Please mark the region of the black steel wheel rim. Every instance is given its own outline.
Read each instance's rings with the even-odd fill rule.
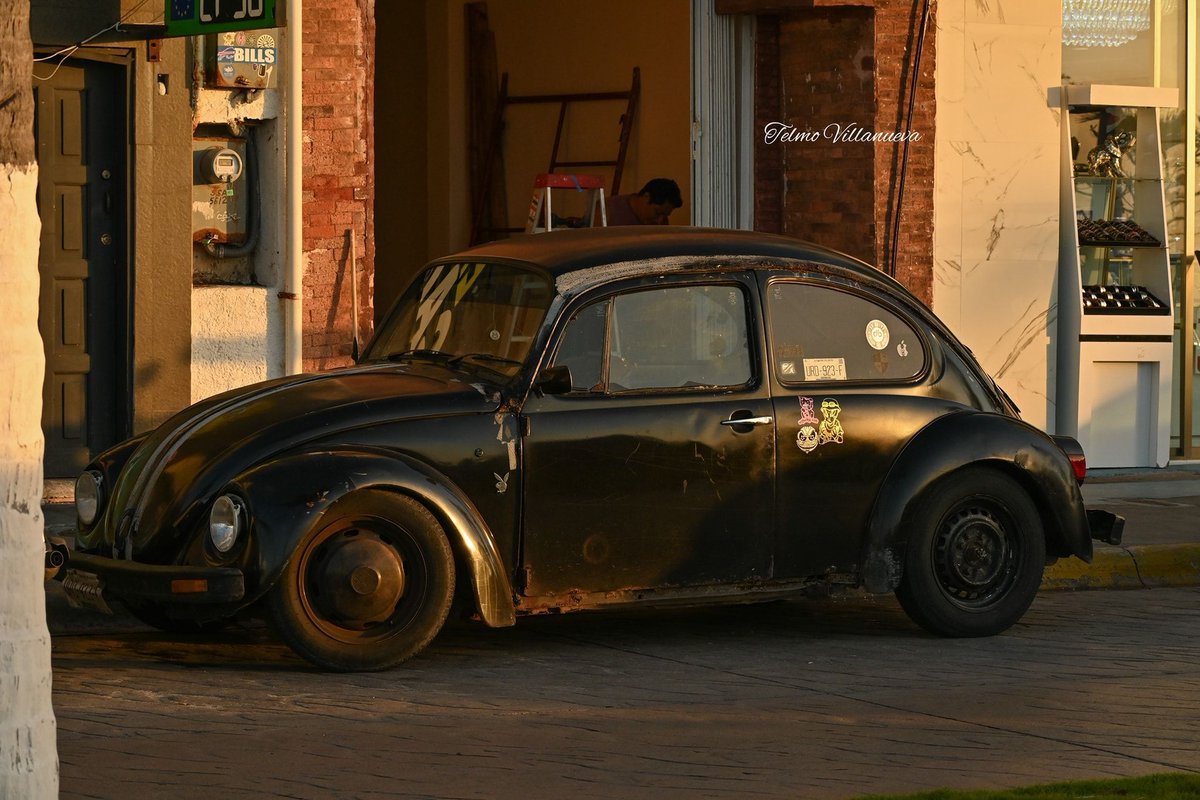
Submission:
[[[413,624],[424,606],[430,578],[430,567],[423,551],[413,536],[403,527],[385,519],[365,516],[336,521],[321,532],[302,553],[297,573],[300,604],[309,620],[326,636],[347,644],[372,644],[401,634]],[[377,554],[385,553],[399,565],[403,577],[401,590],[391,603],[389,597],[382,611],[365,616],[356,614],[335,599],[336,590],[344,589],[342,582],[362,583],[357,571],[338,570],[336,575],[331,575],[328,566],[355,544],[370,541],[370,550]]]
[[[934,569],[939,589],[952,603],[965,610],[982,611],[993,607],[1007,595],[1017,581],[1022,554],[1014,523],[1006,508],[998,502],[983,498],[973,498],[958,504],[943,517],[936,534],[932,555]]]

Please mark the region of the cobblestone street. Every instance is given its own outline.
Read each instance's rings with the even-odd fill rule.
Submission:
[[[489,630],[469,622],[450,626],[424,655],[391,673],[338,675],[315,672],[258,628],[192,640],[151,632],[125,617],[110,619],[62,613],[50,597],[63,798],[331,798],[841,797],[942,787],[1010,787],[1048,781],[1200,769],[1200,589],[1042,593],[1022,622],[1004,636],[977,640],[941,640],[918,631],[891,600],[829,600],[680,612],[628,613],[525,620],[512,630]]]

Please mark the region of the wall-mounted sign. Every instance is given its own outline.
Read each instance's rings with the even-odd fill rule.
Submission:
[[[206,56],[208,86],[223,88],[260,89],[276,87],[276,68],[279,58],[276,44],[278,30],[263,30],[227,32],[207,37]]]
[[[280,27],[285,24],[285,0],[165,0],[164,18],[168,37],[201,35],[221,32]]]

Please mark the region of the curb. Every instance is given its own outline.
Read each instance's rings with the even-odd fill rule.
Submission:
[[[1092,563],[1088,564],[1076,558],[1064,558],[1046,568],[1041,586],[1041,591],[1103,589],[1127,589],[1200,586],[1200,544],[1180,544],[1148,545],[1123,547],[1097,546]]]

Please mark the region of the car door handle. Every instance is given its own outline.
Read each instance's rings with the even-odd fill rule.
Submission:
[[[746,417],[736,418],[732,417],[726,420],[723,420],[719,423],[724,426],[739,426],[744,425],[751,426],[772,424],[773,418],[769,416],[761,416],[759,417]]]

